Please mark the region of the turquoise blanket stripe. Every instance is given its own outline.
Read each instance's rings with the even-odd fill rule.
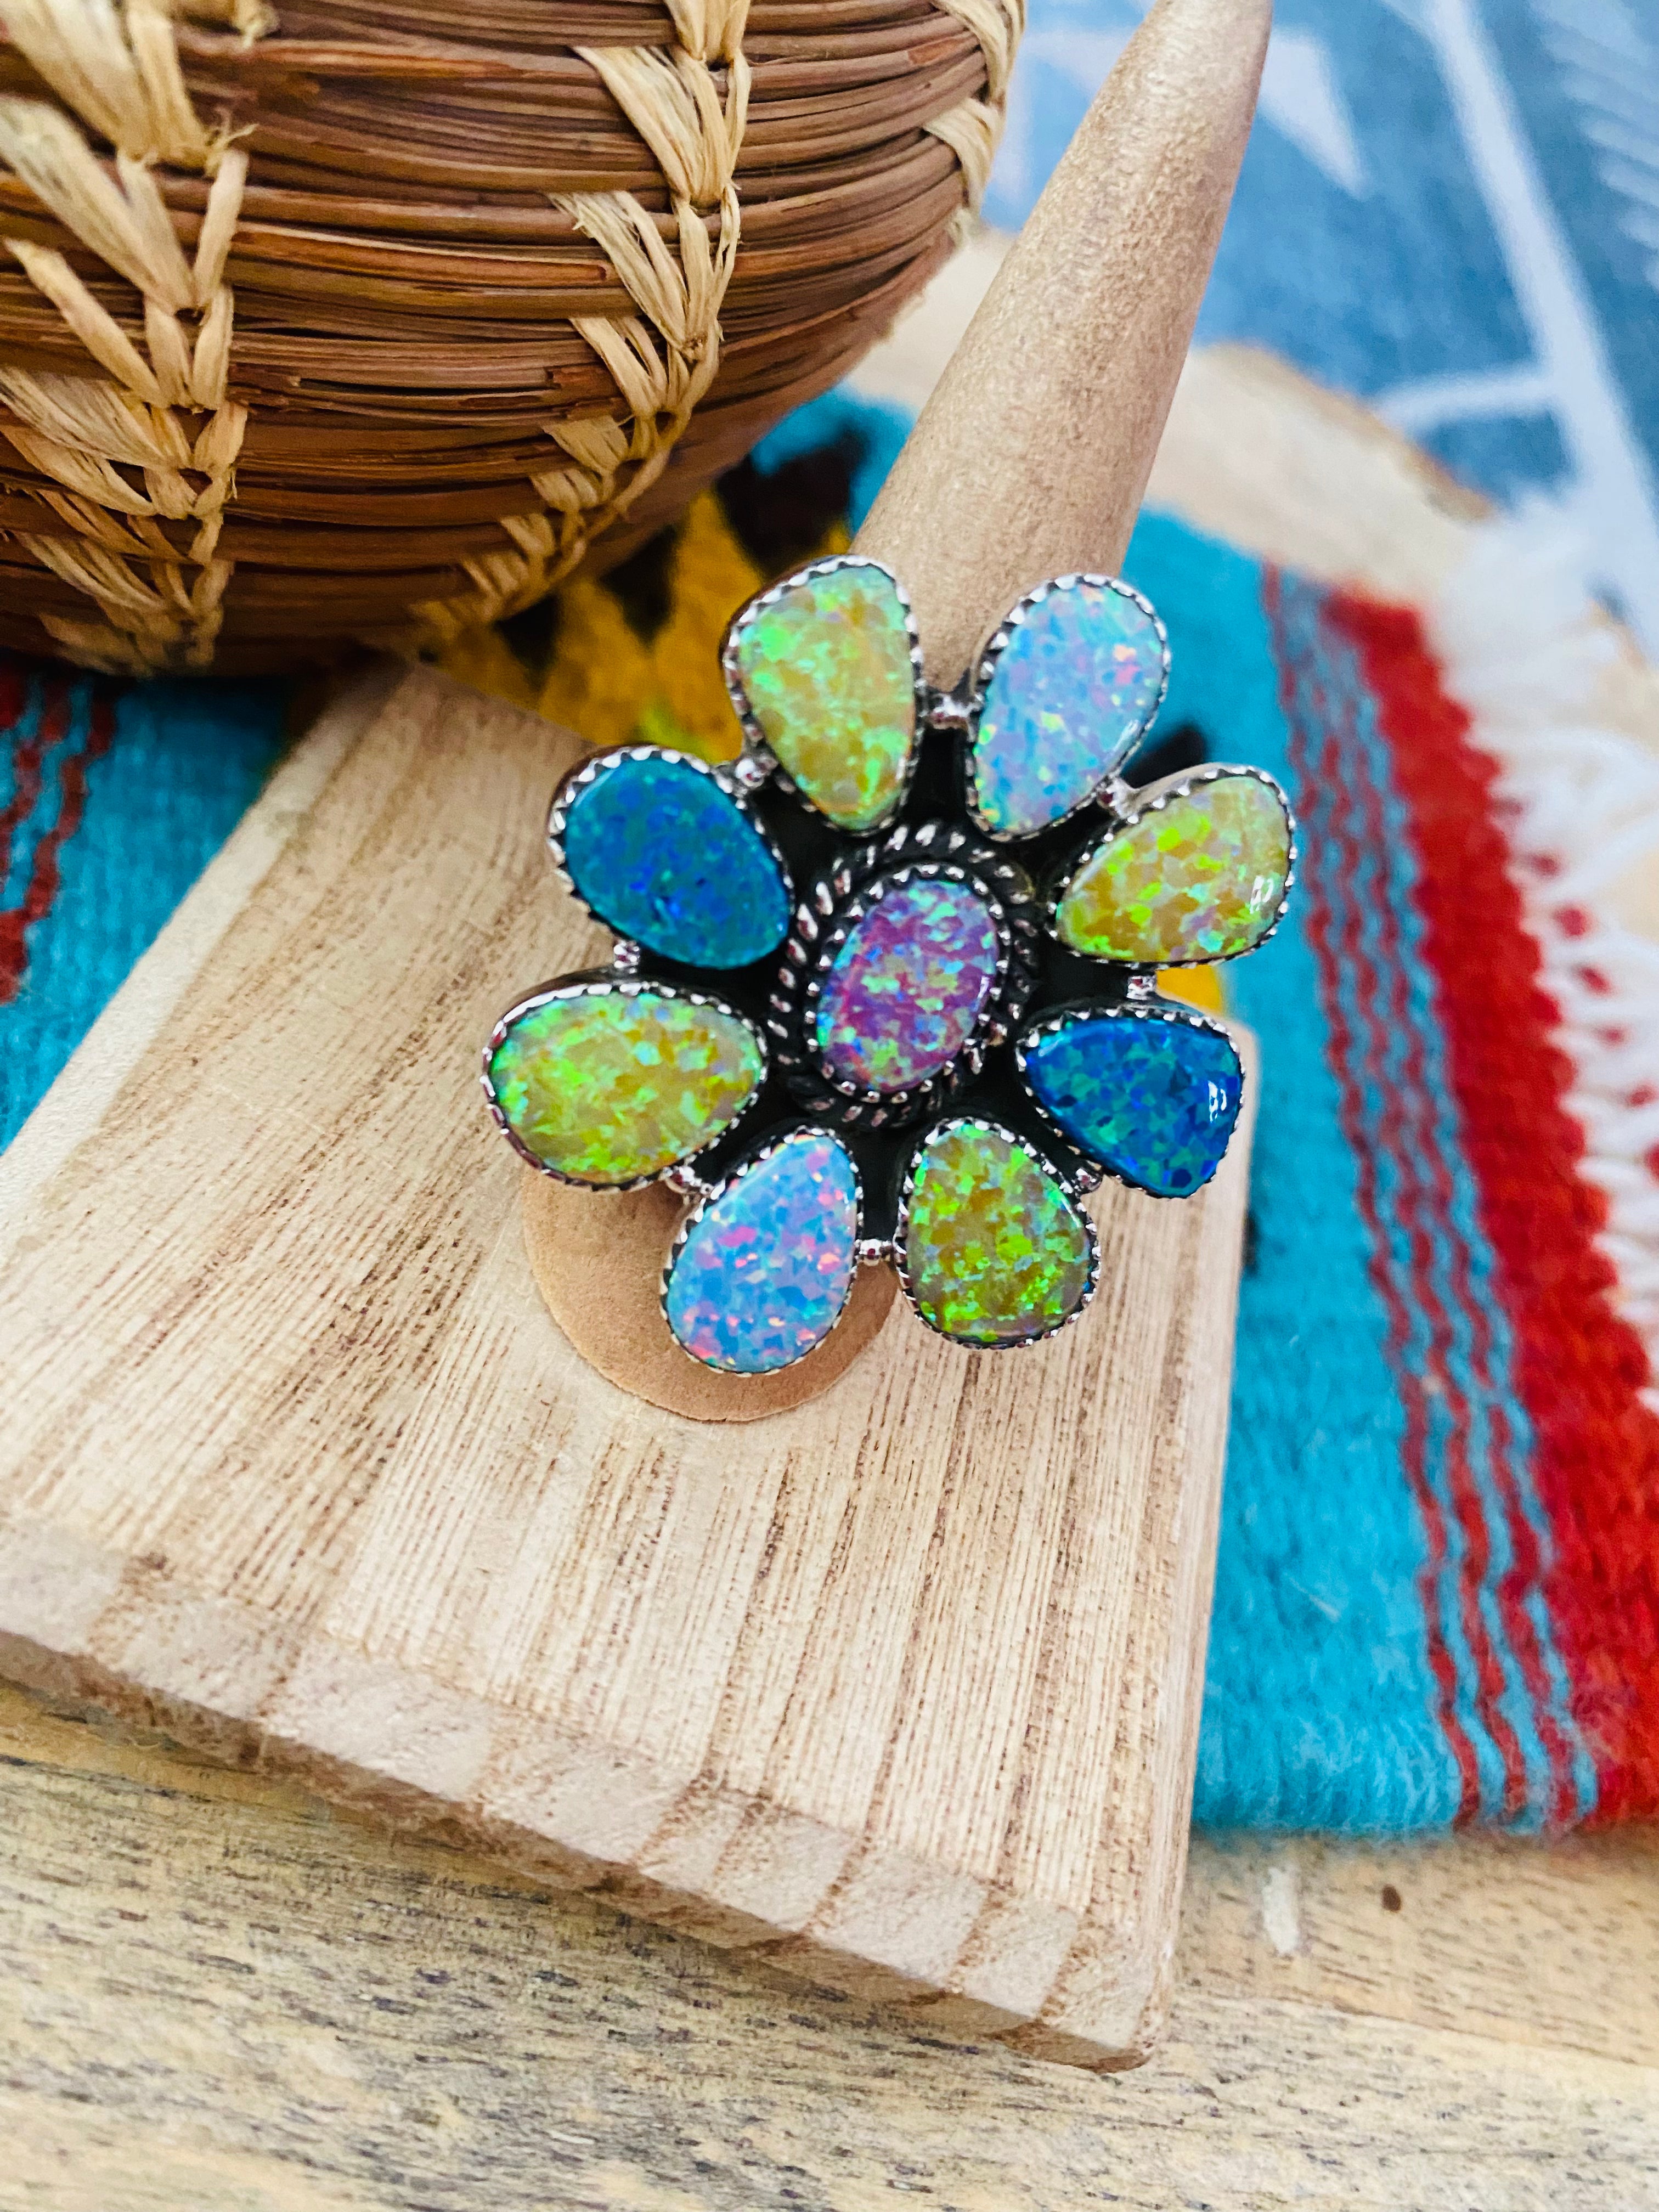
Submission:
[[[1296,909],[1267,948],[1228,971],[1233,1001],[1264,1042],[1252,1188],[1252,1255],[1242,1283],[1231,1437],[1198,1775],[1197,1818],[1217,1826],[1313,1827],[1359,1833],[1449,1826],[1459,1800],[1458,1775],[1437,1721],[1419,1591],[1426,1559],[1425,1534],[1401,1470],[1401,1413],[1384,1352],[1387,1321],[1374,1285],[1311,951]],[[1165,616],[1175,665],[1164,726],[1195,722],[1220,757],[1257,763],[1294,785],[1259,564],[1165,520],[1148,519],[1137,532],[1127,569]]]
[[[65,769],[81,762],[86,788],[84,816],[55,857],[59,884],[48,912],[27,932],[27,965],[18,995],[0,1006],[0,1146],[8,1143],[171,913],[256,797],[282,746],[286,691],[280,684],[164,681],[122,691],[115,699],[112,729],[93,731],[93,686],[82,682],[72,691],[71,726],[46,752],[39,795],[18,791],[19,742],[0,749],[0,815],[26,805],[12,836],[3,908],[14,911],[49,860],[48,844],[64,816]],[[42,691],[34,684],[26,713],[38,722]]]

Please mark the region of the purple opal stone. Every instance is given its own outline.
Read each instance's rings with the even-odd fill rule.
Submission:
[[[857,1260],[860,1189],[852,1160],[837,1139],[805,1130],[787,1138],[769,1153],[741,1170],[693,1221],[671,1271],[664,1295],[664,1308],[674,1337],[691,1356],[715,1370],[747,1375],[775,1373],[802,1358],[829,1334],[843,1310]]]
[[[997,981],[1000,949],[996,923],[982,898],[970,888],[947,878],[888,878],[836,957],[823,987],[816,1019],[816,1042],[832,1078],[884,1094],[907,1091],[946,1068],[970,1038]]]

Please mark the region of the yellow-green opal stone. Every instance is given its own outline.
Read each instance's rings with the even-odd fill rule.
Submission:
[[[913,1297],[922,1318],[957,1342],[980,1347],[1004,1347],[1042,1337],[1061,1326],[1083,1304],[1091,1279],[1091,1248],[1087,1226],[1076,1205],[1031,1149],[1003,1133],[964,1121],[945,1126],[920,1152],[909,1196],[903,1256]]]
[[[735,1015],[646,990],[636,996],[609,992],[551,1000],[515,1022],[491,1058],[490,1076],[497,1103],[514,1133],[533,1155],[562,1176],[595,1187],[612,1187],[654,1175],[710,1144],[737,1120],[764,1078],[764,1056],[752,1026]]]
[[[903,607],[892,578],[872,566],[838,568],[794,585],[753,618],[739,635],[735,655],[750,710],[782,766],[805,798],[838,827],[859,834],[882,823],[902,796],[915,730],[915,675]]]
[[[1201,784],[1104,841],[1080,866],[1059,902],[1054,925],[1061,941],[1078,951],[1112,961],[1166,964],[1221,960],[1250,951],[1270,928],[1282,904],[1290,864],[1291,831],[1285,808],[1271,785],[1242,774]]]

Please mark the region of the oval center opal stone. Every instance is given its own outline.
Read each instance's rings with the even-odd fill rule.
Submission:
[[[946,1124],[921,1148],[912,1173],[903,1254],[910,1294],[923,1320],[957,1342],[981,1347],[1005,1347],[1050,1334],[1079,1309],[1089,1293],[1095,1249],[1088,1224],[1080,1210],[1035,1152],[1006,1133],[965,1121]]]
[[[774,603],[759,610],[738,632],[733,653],[750,712],[780,762],[803,795],[836,826],[860,834],[884,823],[903,793],[916,730],[915,678],[904,605],[891,576],[874,565],[855,563],[786,586]]]
[[[765,1073],[764,1053],[753,1026],[738,1016],[647,989],[632,994],[604,988],[548,1002],[516,1020],[492,1055],[489,1073],[496,1103],[514,1133],[533,1157],[569,1180],[595,1187],[614,1187],[654,1175],[711,1144],[738,1119],[759,1087]]]
[[[971,750],[974,794],[980,817],[995,835],[1012,837],[1033,835],[1080,807],[1127,758],[1155,714],[1167,676],[1167,650],[1154,618],[1127,592],[1080,581],[1053,589],[1030,607],[995,662]]]
[[[693,1222],[672,1267],[663,1303],[672,1331],[686,1352],[709,1367],[754,1376],[780,1371],[805,1356],[830,1333],[844,1308],[857,1262],[860,1193],[856,1171],[845,1147],[831,1136],[808,1130],[787,1138],[772,1153],[743,1170]]]
[[[698,967],[736,969],[768,956],[782,942],[790,924],[791,891],[779,861],[749,815],[714,777],[681,756],[666,753],[641,758],[622,755],[607,763],[568,803],[562,842],[564,865],[582,899],[610,927],[667,958]]]
[[[1079,1149],[1121,1179],[1160,1197],[1188,1197],[1211,1180],[1226,1151],[1239,1115],[1243,1075],[1236,1048],[1224,1033],[1191,1023],[1103,1012],[1080,1015],[1028,1045],[1022,1058],[1033,1094]]]
[[[1242,772],[1202,782],[1104,840],[1079,866],[1058,904],[1054,927],[1062,942],[1084,953],[1114,961],[1175,965],[1231,958],[1252,949],[1272,927],[1283,903],[1290,866],[1291,830],[1284,805],[1271,784]]]
[[[823,986],[816,1015],[816,1043],[833,1078],[887,1094],[908,1090],[948,1067],[972,1035],[997,981],[1000,948],[995,921],[981,897],[969,887],[946,878],[889,878],[838,952]]]

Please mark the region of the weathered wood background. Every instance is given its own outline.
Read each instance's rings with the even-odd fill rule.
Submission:
[[[11,2212],[1066,2212],[1115,2203],[1131,2211],[1637,2212],[1659,2203],[1659,1851],[1650,1841],[1582,1842],[1550,1851],[1480,1841],[1389,1854],[1200,1845],[1194,1854],[1170,2039],[1140,2072],[1106,2078],[1052,2067],[966,2038],[910,2031],[888,2013],[788,1982],[763,1966],[506,1874],[499,1866],[352,1820],[286,1786],[128,1745],[0,1691],[1,2205]]]

